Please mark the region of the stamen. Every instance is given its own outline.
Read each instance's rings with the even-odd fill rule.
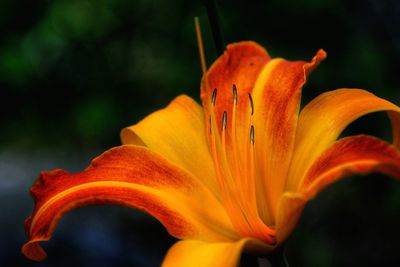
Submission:
[[[226,133],[225,129],[227,124],[227,111],[224,112],[222,120],[222,129],[221,138],[219,135],[214,111],[217,93],[217,89],[215,88],[211,96],[211,100],[208,104],[210,115],[210,135],[211,151],[218,180],[224,205],[228,211],[228,214],[231,219],[231,221],[237,230],[247,236],[265,236],[266,242],[271,243],[271,237],[269,232],[267,231],[259,235],[255,233],[252,227],[252,222],[255,221],[254,215],[245,198],[240,197],[240,201],[232,195],[236,192],[233,179],[226,155]],[[207,94],[211,94],[208,78],[203,45],[200,28],[199,20],[196,16],[195,20],[196,30],[204,84],[205,85]],[[237,91],[236,86],[234,86],[233,93],[233,101],[235,105],[233,105],[232,128],[234,139],[232,140],[236,140],[235,123],[237,96]],[[252,108],[252,115],[254,111],[252,100],[250,95],[250,100]],[[245,214],[243,210],[250,210],[249,215]],[[250,166],[253,166],[253,159],[250,159]],[[254,136],[252,139],[254,144]],[[251,176],[255,176],[253,172]],[[261,225],[267,228],[267,226]]]
[[[255,114],[254,113],[254,105],[251,93],[248,93],[250,102],[251,110],[251,115]]]
[[[237,88],[235,84],[233,84],[233,104],[236,105],[237,103]]]
[[[227,116],[227,112],[225,111],[223,112],[222,121],[221,137],[222,153],[223,161],[227,163],[227,167],[229,165],[227,160],[226,145],[226,133],[225,128],[226,130]],[[228,172],[226,172],[225,175],[228,175]],[[225,179],[228,179],[228,177],[225,177]]]
[[[227,112],[225,111],[223,112],[222,123],[222,130],[225,130],[226,129],[227,121]]]
[[[251,125],[250,132],[250,141],[253,146],[254,144],[254,127],[255,126]]]
[[[234,164],[233,163],[234,169],[234,174],[235,184],[238,185],[240,184],[243,177],[242,176],[240,171],[240,167],[237,144],[236,127],[236,112],[238,96],[237,95],[237,88],[235,84],[233,84],[233,100],[231,120],[231,129],[230,127],[231,133],[231,145],[233,154],[233,158]]]
[[[247,185],[248,187],[249,196],[248,200],[250,213],[248,214],[252,216],[252,221],[255,226],[255,233],[254,231],[255,236],[262,236],[268,242],[274,242],[274,231],[270,228],[264,224],[259,215],[257,207],[257,200],[256,177],[256,169],[254,139],[254,125],[252,124],[250,128],[250,140],[251,146],[250,144],[248,154],[250,176],[249,176]]]
[[[214,88],[211,99],[213,106],[215,106],[216,99],[217,95],[217,88]]]
[[[210,115],[209,118],[209,124],[210,132],[210,136],[212,133],[212,120]]]

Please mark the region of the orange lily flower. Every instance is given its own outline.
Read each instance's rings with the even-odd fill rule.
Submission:
[[[327,55],[321,49],[311,61],[290,61],[280,58],[271,58],[264,48],[253,42],[240,42],[228,46],[225,52],[212,66],[203,80],[201,88],[202,107],[188,96],[179,96],[164,109],[150,115],[135,125],[122,130],[121,137],[124,145],[110,149],[95,159],[87,169],[76,174],[58,170],[42,173],[31,189],[35,202],[34,212],[25,222],[29,240],[21,250],[29,259],[42,260],[47,256],[38,242],[49,240],[61,216],[72,209],[92,204],[115,204],[143,210],[158,219],[173,237],[181,239],[168,251],[163,266],[237,266],[242,250],[264,255],[273,252],[287,239],[297,223],[305,205],[328,185],[350,174],[366,174],[374,170],[400,179],[400,107],[361,89],[340,89],[323,93],[306,105],[300,112],[301,89],[310,73]],[[393,145],[365,134],[337,139],[348,124],[365,114],[378,111],[387,111],[393,127]]]

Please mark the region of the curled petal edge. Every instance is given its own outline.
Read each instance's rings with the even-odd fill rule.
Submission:
[[[400,151],[393,145],[387,143],[377,138],[363,135],[341,138],[329,148],[314,162],[298,192],[288,192],[284,193],[279,202],[276,231],[278,243],[282,243],[287,239],[294,229],[299,219],[306,204],[329,185],[352,174],[366,175],[372,172],[378,172],[400,179]]]
[[[95,159],[89,167],[83,172],[72,174],[59,170],[48,172],[43,172],[30,191],[35,199],[35,208],[32,215],[24,223],[29,240],[22,248],[22,253],[30,259],[38,261],[45,259],[47,255],[38,242],[49,240],[58,222],[65,213],[75,208],[96,204],[105,204],[120,205],[138,209],[146,212],[158,219],[166,228],[171,235],[178,238],[191,238],[203,240],[223,240],[228,241],[237,239],[236,233],[233,229],[223,207],[204,186],[198,184],[192,176],[146,148],[134,146],[121,146],[110,150]],[[213,209],[205,209],[209,206],[213,206]]]
[[[357,136],[346,137],[339,140],[323,153],[313,164],[306,176],[301,187],[301,191],[309,199],[313,198],[321,191],[329,185],[343,178],[352,174],[358,174],[365,175],[374,172],[379,172],[400,180],[400,151],[393,145],[389,144],[382,140],[371,136],[359,135]]]

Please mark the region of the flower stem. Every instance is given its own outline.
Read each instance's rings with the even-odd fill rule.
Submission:
[[[212,31],[215,46],[218,56],[223,54],[223,45],[222,36],[220,28],[218,12],[217,7],[215,0],[203,0],[204,2],[205,7],[206,7],[209,20]]]
[[[259,265],[259,267],[289,267],[289,266],[288,262],[284,253],[284,249],[283,247],[277,251],[273,254],[272,254],[267,258],[260,258],[258,259]]]

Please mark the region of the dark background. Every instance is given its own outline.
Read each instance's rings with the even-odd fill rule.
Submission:
[[[0,266],[158,266],[170,245],[175,242],[157,221],[142,213],[118,207],[89,207],[74,211],[62,219],[52,240],[45,245],[50,257],[42,263],[31,262],[20,255],[20,247],[26,240],[23,228],[23,219],[31,213],[33,203],[27,191],[41,170],[59,168],[77,172],[87,166],[92,158],[110,147],[120,144],[119,130],[136,122],[147,114],[166,105],[176,96],[183,93],[198,99],[201,73],[192,17],[200,15],[209,66],[216,57],[204,7],[200,1],[63,0],[19,0],[1,0],[0,5],[0,262]],[[266,47],[272,56],[290,59],[310,59],[320,47],[328,52],[328,58],[312,75],[304,91],[304,104],[323,91],[344,87],[364,88],[399,105],[400,21],[400,2],[396,0],[312,0],[218,1],[225,43],[243,40],[254,40]],[[352,177],[333,185],[308,205],[296,230],[286,245],[288,262],[293,266],[397,266],[400,235],[400,183],[381,175],[370,175],[363,177]],[[383,113],[369,116],[351,125],[345,134],[369,133],[390,140],[390,125]]]

